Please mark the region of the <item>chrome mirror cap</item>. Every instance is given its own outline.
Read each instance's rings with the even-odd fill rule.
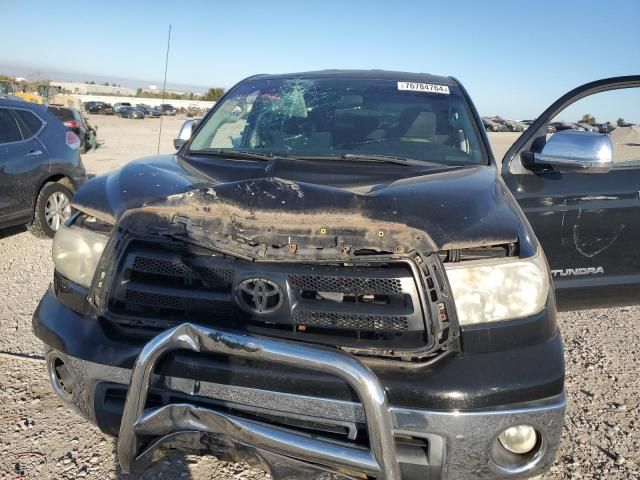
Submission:
[[[613,145],[608,135],[583,131],[566,130],[555,133],[548,139],[541,152],[533,155],[535,167],[551,167],[555,170],[582,173],[605,173],[611,170],[613,162]]]
[[[197,119],[187,119],[182,125],[177,138],[174,139],[174,146],[176,150],[181,148],[183,144],[190,140],[191,137],[194,130],[201,119]]]

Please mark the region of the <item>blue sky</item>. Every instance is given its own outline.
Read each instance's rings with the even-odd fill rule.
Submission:
[[[481,113],[523,118],[535,116],[562,93],[584,82],[608,76],[640,73],[640,0],[592,1],[506,1],[345,1],[183,1],[35,2],[28,0],[0,0],[2,23],[0,31],[0,64],[29,66],[46,70],[77,72],[79,81],[91,74],[158,82],[162,78],[167,26],[173,25],[168,81],[177,84],[229,87],[247,75],[331,68],[381,68],[454,75],[465,84]]]

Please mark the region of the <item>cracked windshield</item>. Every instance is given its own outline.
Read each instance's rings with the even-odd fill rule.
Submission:
[[[467,105],[457,87],[386,80],[320,79],[280,79],[243,82],[227,95],[220,106],[202,127],[192,141],[190,148],[191,153],[221,153],[235,151],[282,156],[312,158],[388,157],[423,161],[425,165],[474,165],[487,163]]]

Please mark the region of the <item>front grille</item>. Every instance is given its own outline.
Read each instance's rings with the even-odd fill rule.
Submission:
[[[211,284],[230,284],[233,276],[233,270],[226,268],[216,268],[200,267],[189,265],[180,260],[170,260],[150,257],[148,256],[136,256],[131,269],[138,272],[153,274],[184,278],[185,279],[196,279],[204,281]]]
[[[343,292],[361,293],[366,292],[374,294],[398,294],[402,293],[402,284],[400,279],[394,278],[347,277],[326,275],[308,275],[293,274],[288,276],[289,281],[292,287],[302,290],[310,290],[330,292]]]
[[[225,312],[229,313],[231,310],[229,302],[213,300],[204,298],[195,298],[191,296],[183,296],[169,295],[138,290],[134,287],[126,289],[125,298],[125,302],[132,305],[138,305],[162,309],[168,309],[188,311],[191,310],[221,313]]]
[[[363,315],[343,314],[320,312],[297,311],[294,317],[294,323],[299,325],[328,328],[380,331],[405,331],[409,330],[409,323],[406,317],[398,316]]]
[[[405,350],[424,348],[428,343],[425,314],[420,294],[422,287],[407,264],[396,262],[349,266],[276,262],[268,263],[246,261],[195,247],[132,242],[121,257],[110,288],[106,314],[115,321],[153,329],[169,328],[183,322],[192,322],[215,327],[360,349]],[[271,296],[265,300],[263,310],[259,310],[254,292],[258,285]]]

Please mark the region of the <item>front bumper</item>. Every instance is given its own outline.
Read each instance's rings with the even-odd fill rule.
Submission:
[[[50,372],[54,389],[92,421],[97,422],[98,387],[106,383],[129,386],[119,431],[118,455],[124,471],[140,471],[156,457],[160,447],[171,447],[199,453],[212,453],[218,456],[239,459],[262,465],[276,478],[356,478],[362,474],[388,479],[404,478],[525,478],[545,472],[553,461],[560,438],[565,406],[564,395],[525,405],[470,411],[445,411],[401,408],[388,405],[384,388],[373,372],[354,357],[327,349],[228,333],[188,324],[184,324],[159,335],[146,345],[135,362],[133,370],[96,364],[51,349],[47,354],[48,366],[53,366],[56,360],[62,360],[69,368],[73,387],[61,390],[52,367]],[[195,381],[153,374],[157,363],[165,355],[176,349],[219,353],[305,367],[341,377],[355,390],[362,402],[352,402]],[[326,441],[319,437],[275,427],[267,423],[228,413],[231,409],[236,412],[265,411],[286,418],[314,418],[324,422],[351,424],[365,423],[368,431],[369,448],[344,442]],[[530,424],[542,434],[538,452],[524,465],[505,465],[497,463],[492,448],[500,432],[511,425]],[[215,399],[221,408],[203,408],[188,402],[172,403],[148,409],[148,394],[151,389]],[[426,458],[411,464],[411,459],[400,466],[393,440],[399,436],[426,439],[429,445]]]

